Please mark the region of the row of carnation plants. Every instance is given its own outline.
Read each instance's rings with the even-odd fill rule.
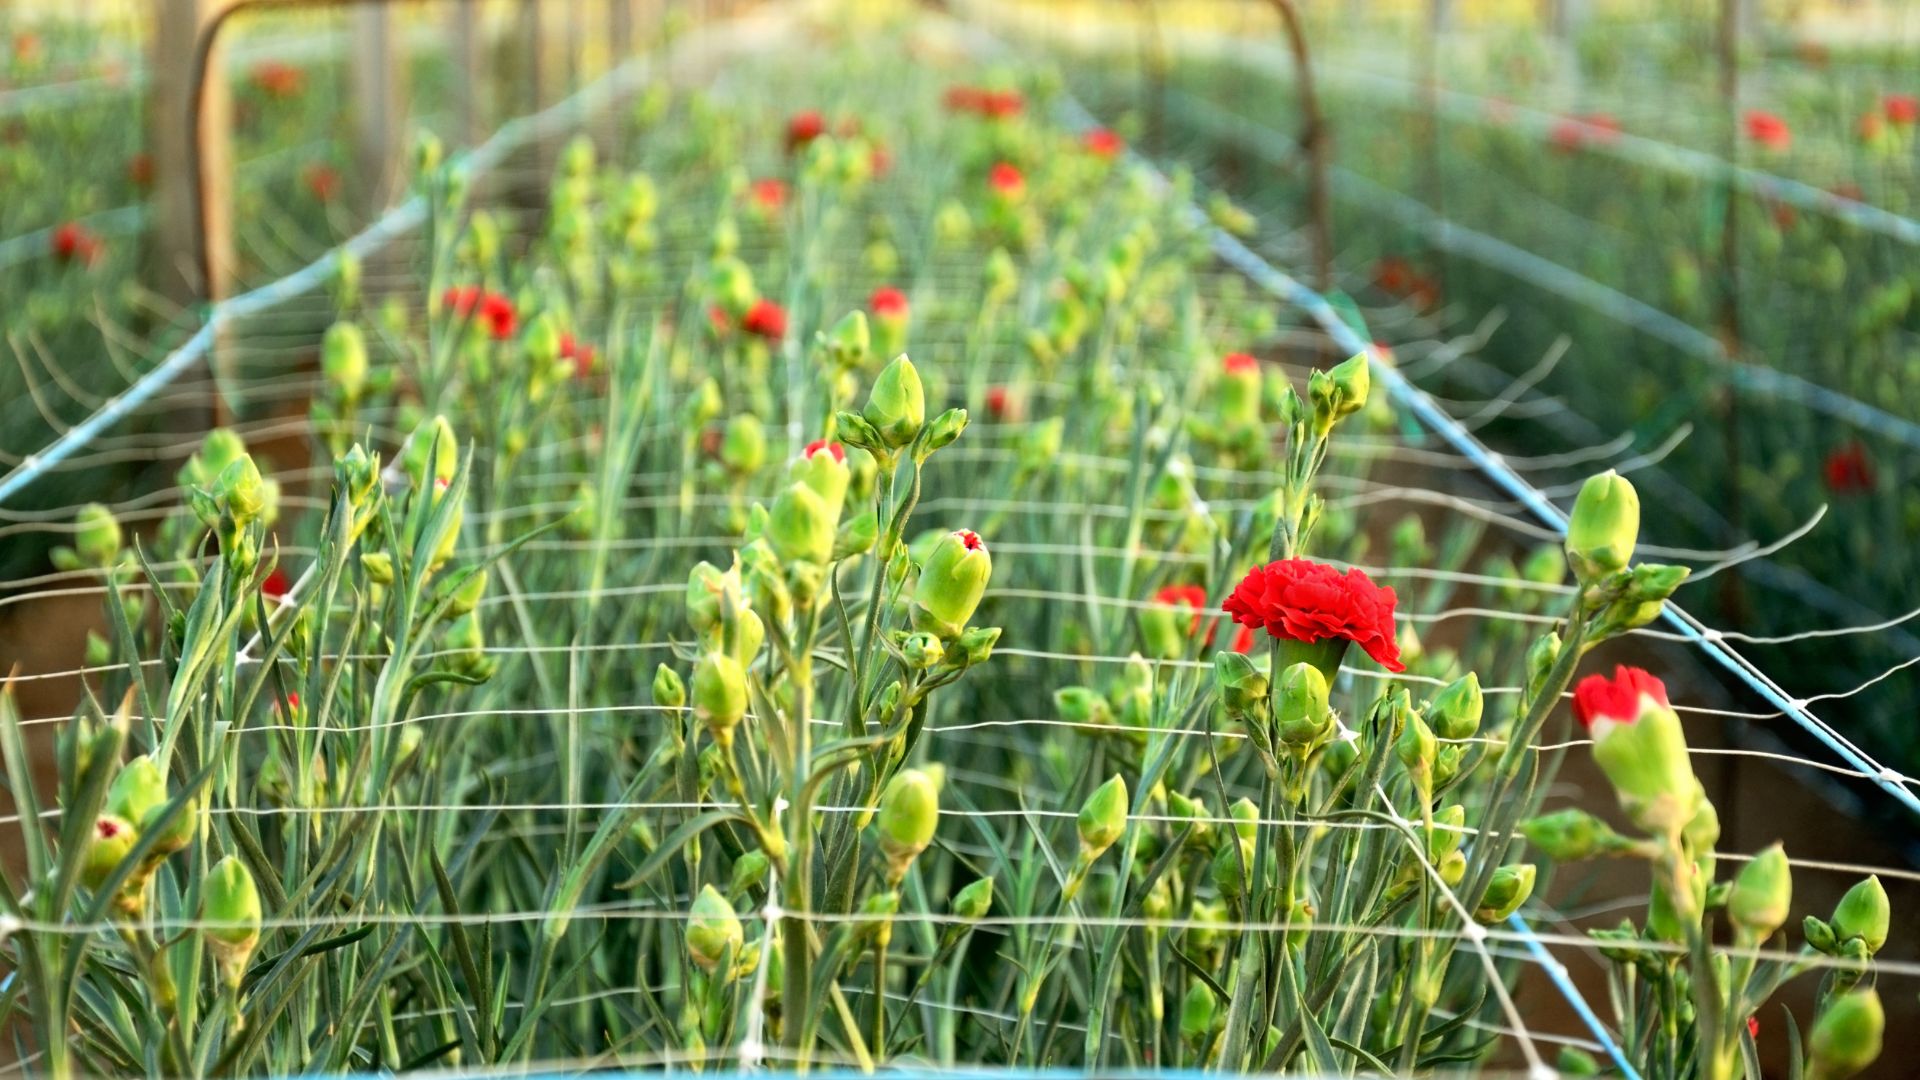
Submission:
[[[1049,682],[1062,733],[1042,753],[1079,762],[1062,792],[1027,791],[994,818],[930,750],[929,716],[989,707],[1002,629],[977,620],[992,583],[995,513],[972,528],[913,531],[929,466],[969,428],[966,409],[931,410],[897,293],[818,332],[801,368],[821,392],[816,440],[788,461],[769,460],[765,432],[788,313],[760,294],[725,221],[694,280],[741,398],[730,417],[713,381],[684,378],[682,515],[708,431],[732,551],[693,566],[676,612],[640,605],[631,631],[671,622],[674,653],[645,679],[656,725],[629,736],[613,766],[618,798],[538,881],[489,880],[473,871],[486,829],[412,828],[382,805],[396,789],[484,806],[495,776],[467,771],[419,718],[502,673],[489,636],[530,635],[509,572],[538,536],[508,537],[501,508],[530,435],[565,413],[553,390],[577,370],[621,383],[651,370],[652,348],[597,358],[548,291],[434,290],[436,328],[414,376],[447,417],[424,418],[391,463],[341,437],[311,559],[289,583],[268,541],[281,496],[237,438],[215,432],[179,476],[187,505],[135,545],[104,507],[84,511],[61,565],[100,576],[113,625],[91,659],[159,667],[82,710],[60,739],[58,792],[42,800],[10,695],[0,728],[28,864],[1,894],[15,979],[4,998],[51,1073],[183,1075],[279,1069],[525,1062],[571,1050],[796,1065],[988,1060],[1023,1066],[1135,1064],[1316,1072],[1433,1070],[1489,1058],[1509,997],[1486,941],[1510,933],[1544,881],[1522,839],[1554,863],[1607,855],[1644,861],[1653,902],[1644,920],[1601,933],[1622,1050],[1646,1076],[1759,1076],[1752,1021],[1785,980],[1818,969],[1824,979],[1806,1036],[1787,1023],[1804,1076],[1839,1080],[1874,1060],[1882,1021],[1870,963],[1889,932],[1885,893],[1869,879],[1783,953],[1791,875],[1777,847],[1719,875],[1716,821],[1660,681],[1633,667],[1574,681],[1589,651],[1657,618],[1685,569],[1633,561],[1640,507],[1630,483],[1608,472],[1581,489],[1565,542],[1566,606],[1518,660],[1509,711],[1473,675],[1423,676],[1393,590],[1314,555],[1355,539],[1316,490],[1341,426],[1381,412],[1366,354],[1293,382],[1244,352],[1199,363],[1193,425],[1148,423],[1159,403],[1097,379],[1081,338],[1140,317],[1122,301],[1155,247],[1145,222],[1048,287],[1050,325],[1019,332],[1028,363],[1077,379],[1121,420],[1138,462],[1155,453],[1174,505],[1205,506],[1165,443],[1183,432],[1201,459],[1272,478],[1268,496],[1246,512],[1194,510],[1171,535],[1133,515],[1128,540],[1203,552],[1201,581],[1143,554],[1167,584],[1120,630],[1133,649],[1099,686]],[[1619,801],[1618,828],[1580,811],[1537,813],[1558,759],[1539,750],[1571,687],[1572,709]],[[590,151],[563,160],[543,250],[591,296]],[[393,393],[390,373],[370,374],[362,330],[347,320],[327,336],[321,431]],[[458,185],[431,160],[437,273],[496,261],[487,219],[454,228]],[[1031,248],[1043,220],[1017,168],[984,161],[988,235]],[[603,583],[624,487],[584,487],[566,529],[587,542],[593,584]],[[802,144],[809,196],[858,205],[847,154],[814,120]],[[654,193],[643,177],[614,187],[621,245],[650,249]],[[575,1023],[561,991],[624,985],[633,1002]],[[264,807],[317,812],[264,843],[231,815]],[[976,121],[989,150],[1020,145],[1002,125],[1024,123],[1017,94]],[[1022,288],[1012,255],[979,253],[988,298]],[[656,897],[661,920],[594,920],[594,903]],[[275,745],[264,758],[242,756],[239,727],[265,712]],[[597,437],[631,458],[641,419],[614,413]],[[1084,656],[1088,635],[1071,627],[1022,651]],[[499,427],[484,471],[456,430]],[[545,913],[528,929],[488,921],[503,902]],[[1069,835],[1037,812],[1064,797],[1079,808]],[[1085,475],[1051,497],[1097,503],[1100,479]],[[571,805],[582,744],[559,735]],[[408,1055],[411,1022],[439,1025],[428,1052]],[[1056,418],[1035,425],[1043,460],[1059,453]],[[687,807],[667,830],[646,809]],[[486,500],[485,527],[466,520],[469,498]],[[319,740],[352,733],[350,759]],[[1571,1049],[1563,1068],[1599,1067]],[[353,307],[350,270],[335,295]]]

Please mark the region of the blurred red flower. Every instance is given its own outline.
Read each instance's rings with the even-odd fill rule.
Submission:
[[[1773,113],[1757,109],[1747,111],[1744,117],[1744,126],[1749,139],[1771,150],[1784,151],[1791,146],[1791,132],[1784,119]]]

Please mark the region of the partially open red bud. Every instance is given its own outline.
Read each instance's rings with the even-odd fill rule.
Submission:
[[[1575,688],[1573,714],[1593,739],[1593,756],[1614,787],[1623,808],[1639,827],[1654,835],[1677,837],[1697,810],[1697,789],[1680,720],[1668,703],[1665,685],[1643,670],[1620,665],[1611,679],[1597,674],[1583,679]]]
[[[143,834],[161,828],[161,816],[171,798],[163,771],[150,755],[143,755],[128,762],[117,775],[106,797],[106,813],[133,823]],[[188,801],[158,835],[151,849],[155,855],[162,856],[181,850],[190,842],[196,823],[193,801]]]
[[[102,814],[98,819],[89,837],[80,867],[80,881],[89,890],[98,890],[128,856],[138,840],[138,835],[133,825],[124,818],[110,814]]]
[[[922,564],[911,609],[913,626],[946,639],[955,638],[963,632],[983,597],[992,569],[991,557],[980,537],[970,530],[959,530],[942,535]]]
[[[1245,353],[1233,353],[1225,357],[1222,363],[1222,373],[1216,385],[1218,420],[1229,426],[1256,424],[1260,421],[1261,395],[1261,370],[1257,359]]]
[[[1604,822],[1583,810],[1570,808],[1524,821],[1518,826],[1521,833],[1546,857],[1557,862],[1577,861],[1595,856],[1618,853],[1631,846],[1631,842],[1620,836]]]

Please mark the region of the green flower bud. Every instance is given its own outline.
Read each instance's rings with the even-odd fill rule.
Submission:
[[[1881,1052],[1885,1021],[1883,1006],[1875,990],[1868,988],[1846,993],[1832,1000],[1814,1023],[1807,1041],[1809,1056],[1806,1080],[1843,1080],[1860,1072],[1877,1059]]]
[[[121,768],[108,792],[105,805],[107,814],[132,823],[144,834],[159,827],[162,814],[171,797],[163,770],[150,754],[133,759]],[[151,850],[157,855],[166,855],[183,849],[190,841],[196,824],[194,805],[190,800],[156,840]]]
[[[1580,1078],[1597,1077],[1602,1075],[1602,1069],[1597,1059],[1591,1054],[1580,1048],[1571,1046],[1563,1046],[1558,1053],[1555,1067],[1561,1075]]]
[[[1334,391],[1334,410],[1335,420],[1365,409],[1370,391],[1370,361],[1367,352],[1360,352],[1327,371]]]
[[[1446,857],[1448,852],[1458,851],[1467,837],[1467,808],[1457,803],[1433,811],[1433,835],[1427,838],[1427,857],[1436,863]]]
[[[1535,882],[1536,868],[1532,863],[1502,865],[1497,869],[1479,905],[1474,912],[1474,919],[1485,926],[1505,920],[1529,898]]]
[[[383,586],[391,586],[394,581],[394,566],[391,552],[363,552],[359,557],[361,568],[372,583]]]
[[[925,424],[925,396],[917,369],[903,353],[894,359],[875,380],[862,413],[863,418],[879,436],[885,446],[898,449],[912,442]]]
[[[961,919],[976,921],[987,916],[990,911],[993,899],[994,881],[993,877],[983,877],[962,888],[954,897],[951,904],[951,913]]]
[[[708,287],[711,300],[736,321],[740,318],[760,299],[751,271],[738,259],[729,254],[715,259],[709,271]]]
[[[1435,698],[1427,711],[1427,719],[1435,735],[1440,739],[1457,741],[1473,737],[1480,727],[1484,704],[1483,694],[1476,674],[1471,672],[1446,686]]]
[[[1227,815],[1233,820],[1233,830],[1240,841],[1250,843],[1256,838],[1260,813],[1258,806],[1249,798],[1243,797],[1229,806]]]
[[[731,742],[733,728],[744,718],[747,708],[746,674],[738,661],[726,653],[709,651],[702,656],[695,666],[691,690],[695,716],[709,728],[718,743],[724,746]]]
[[[1588,478],[1581,488],[1568,524],[1565,544],[1569,565],[1582,583],[1590,584],[1629,565],[1636,544],[1640,520],[1639,498],[1632,484],[1616,472],[1610,471]]]
[[[1243,654],[1223,651],[1214,655],[1214,670],[1216,689],[1228,717],[1238,723],[1264,725],[1268,712],[1269,683],[1266,675],[1254,667],[1250,658]]]
[[[1189,822],[1193,841],[1204,841],[1212,832],[1211,812],[1202,799],[1188,797],[1178,792],[1170,792],[1167,796],[1168,816]]]
[[[489,580],[488,571],[478,570],[463,580],[453,593],[448,609],[448,614],[456,617],[473,612],[485,593]]]
[[[686,931],[686,940],[689,954],[696,965],[711,974],[723,963],[740,952],[744,942],[743,928],[733,907],[713,885],[705,885],[692,905]]]
[[[833,362],[843,368],[853,368],[863,365],[872,350],[871,332],[865,311],[855,310],[843,316],[831,329],[825,337],[826,350]]]
[[[771,867],[771,860],[767,854],[758,850],[752,850],[743,853],[733,864],[728,893],[733,896],[745,896],[750,888],[760,885],[765,881]]]
[[[897,890],[890,890],[869,896],[860,906],[861,920],[855,924],[857,937],[877,947],[885,947],[891,943],[893,925],[900,906],[900,896]]]
[[[402,455],[403,462],[416,490],[425,490],[438,485],[450,483],[459,467],[460,450],[450,423],[442,414],[420,423],[409,438]],[[433,471],[431,478],[426,474],[430,464]]]
[[[698,434],[699,430],[720,416],[725,408],[718,382],[710,376],[703,380],[688,397],[682,407],[683,421],[690,435]]]
[[[926,446],[928,452],[936,451],[953,443],[964,431],[969,421],[969,414],[965,408],[950,408],[935,417],[929,425]]]
[[[686,700],[686,688],[679,674],[667,664],[662,663],[657,667],[652,683],[652,699],[654,704],[663,708],[676,710],[684,707]]]
[[[1019,271],[1011,255],[1004,248],[997,248],[989,254],[982,267],[982,273],[987,303],[1001,303],[1012,297],[1019,285]]]
[[[1201,981],[1195,979],[1182,999],[1180,1017],[1180,1029],[1182,1037],[1192,1042],[1197,1043],[1207,1038],[1214,1028],[1217,1010],[1217,999],[1211,988]]]
[[[242,455],[222,471],[217,482],[219,495],[224,502],[227,512],[237,524],[243,525],[258,518],[265,512],[268,502],[267,488],[251,455]]]
[[[945,654],[945,649],[939,638],[926,632],[916,632],[905,636],[901,646],[901,652],[909,669],[917,671],[926,671],[942,661]]]
[[[1851,888],[1835,908],[1830,923],[1835,939],[1841,942],[1857,938],[1864,943],[1869,954],[1877,953],[1884,945],[1888,936],[1890,921],[1890,907],[1887,894],[1877,876],[1870,876]]]
[[[913,627],[948,639],[957,637],[965,628],[983,597],[992,569],[991,558],[984,543],[976,532],[962,529],[942,535],[921,566],[911,609]]]
[[[227,855],[211,868],[202,882],[200,919],[205,923],[202,932],[209,948],[213,952],[228,986],[237,987],[245,970],[247,960],[258,943],[263,920],[261,902],[254,878],[244,863],[234,855]]]
[[[343,400],[350,402],[357,401],[366,387],[369,370],[367,351],[364,335],[357,325],[347,320],[330,325],[324,336],[322,346],[322,370],[327,381]]]
[[[1433,734],[1418,712],[1406,707],[1401,732],[1395,744],[1396,755],[1423,795],[1430,793],[1434,761],[1437,749]]]
[[[1765,849],[1743,866],[1735,877],[1727,901],[1727,914],[1738,935],[1750,944],[1766,940],[1785,923],[1790,913],[1791,891],[1791,870],[1782,846],[1777,843]]]
[[[719,456],[722,463],[729,471],[737,475],[749,475],[758,471],[764,464],[767,452],[765,431],[761,420],[753,414],[743,413],[733,417],[728,421],[723,436]]]
[[[1282,673],[1275,697],[1276,723],[1280,739],[1301,754],[1325,740],[1333,730],[1334,718],[1328,704],[1329,686],[1325,676],[1313,663],[1302,662],[1289,665]]]
[[[1578,861],[1597,855],[1618,853],[1630,847],[1632,843],[1614,831],[1604,822],[1586,811],[1570,808],[1524,821],[1519,825],[1520,832],[1548,858],[1558,862]]]
[[[1056,689],[1053,696],[1056,708],[1062,720],[1074,724],[1106,726],[1115,723],[1111,708],[1105,697],[1096,690],[1083,686],[1069,686]]]
[[[1127,787],[1122,777],[1116,774],[1103,784],[1085,801],[1077,819],[1077,830],[1081,842],[1084,862],[1095,859],[1123,835],[1128,817],[1129,803]]]
[[[97,891],[129,855],[138,840],[138,835],[132,823],[121,816],[102,813],[89,837],[80,868],[81,882],[87,889]]]
[[[1236,353],[1224,358],[1223,371],[1216,383],[1216,409],[1219,422],[1231,427],[1258,424],[1260,420],[1262,374],[1259,363],[1254,357],[1243,353]]]
[[[74,550],[86,566],[100,568],[110,567],[119,555],[123,540],[121,527],[111,510],[99,503],[88,503],[76,514]]]
[[[782,560],[824,565],[831,555],[834,539],[835,522],[825,502],[813,488],[804,483],[794,482],[776,497],[769,512],[766,539]]]
[[[722,571],[708,562],[701,561],[690,571],[686,601],[689,622],[697,634],[708,636],[721,627],[724,620],[743,608],[742,582],[737,570]]]
[[[1539,693],[1558,658],[1562,640],[1556,632],[1548,631],[1535,640],[1524,657],[1527,676],[1527,700],[1531,700]]]
[[[959,651],[964,655],[966,666],[974,666],[986,662],[990,657],[994,646],[1002,634],[1002,627],[970,627],[960,635],[956,643]]]
[[[833,522],[839,523],[851,479],[851,471],[845,459],[845,451],[837,445],[822,441],[809,446],[789,468],[789,478],[805,484],[819,496]]]
[[[919,769],[904,769],[895,775],[882,793],[878,817],[881,849],[888,862],[890,880],[897,882],[904,874],[911,861],[931,843],[937,826],[939,813],[937,788],[931,778]]]

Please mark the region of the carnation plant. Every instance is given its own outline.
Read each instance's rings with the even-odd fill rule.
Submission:
[[[1613,1031],[1644,1076],[1758,1074],[1745,1021],[1791,976],[1827,972],[1802,1056],[1808,1075],[1836,1078],[1872,1060],[1879,1037],[1870,959],[1889,934],[1884,895],[1869,881],[1785,954],[1787,864],[1771,852],[1718,881],[1713,821],[1663,685],[1641,671],[1575,684],[1592,649],[1654,620],[1686,571],[1635,560],[1640,502],[1626,478],[1605,472],[1583,487],[1563,546],[1488,554],[1478,524],[1358,512],[1396,419],[1371,352],[1322,366],[1322,343],[1213,264],[1181,178],[1164,191],[1124,159],[1121,135],[1087,138],[1049,123],[1045,81],[914,64],[862,37],[829,79],[776,65],[732,76],[730,97],[649,94],[623,117],[639,158],[609,162],[585,139],[558,154],[542,213],[522,218],[473,198],[472,176],[424,142],[416,182],[431,207],[412,306],[371,296],[351,262],[338,268],[312,415],[328,477],[310,492],[279,488],[239,435],[214,431],[178,475],[182,505],[154,530],[131,530],[106,506],[81,512],[64,565],[101,588],[112,629],[92,642],[90,694],[62,731],[57,784],[35,777],[10,695],[0,734],[29,857],[0,895],[14,977],[2,1002],[50,1073],[181,1075],[597,1064],[878,1068],[885,1065],[1431,1072],[1539,1053],[1512,1025],[1512,967],[1489,948],[1540,906],[1554,862],[1604,855],[1642,860],[1657,900],[1645,919],[1599,936],[1615,979]],[[1616,817],[1539,813],[1569,692],[1620,806]],[[1550,630],[1511,620],[1445,649],[1412,630],[1474,577]],[[1374,580],[1414,569],[1434,576],[1404,593]]]

